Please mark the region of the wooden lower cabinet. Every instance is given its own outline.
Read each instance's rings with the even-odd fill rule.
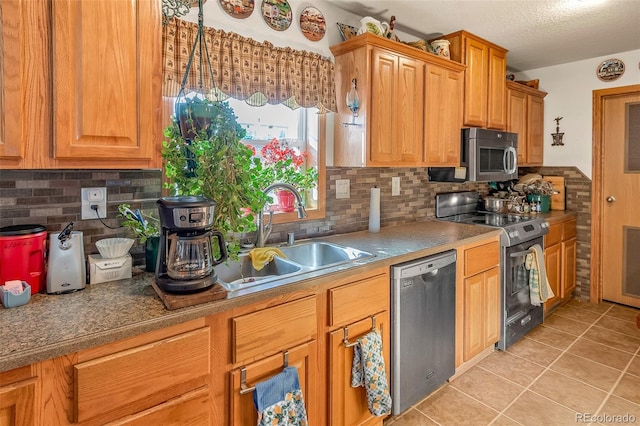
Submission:
[[[25,380],[10,384],[1,383],[0,390],[0,426],[27,426],[36,425],[37,412],[36,397],[38,382],[38,378],[31,378]]]
[[[545,246],[544,253],[547,276],[550,285],[554,293],[554,297],[547,300],[544,304],[545,314],[554,308],[570,300],[573,292],[576,288],[577,246],[577,222],[576,218],[571,216],[556,220],[549,220],[549,232],[545,237]]]
[[[548,282],[554,294],[554,296],[548,299],[545,303],[545,309],[549,306],[555,306],[562,299],[561,284],[562,286],[561,277],[561,244],[555,244],[546,248],[545,247],[544,256]]]
[[[468,361],[499,340],[500,334],[499,322],[500,318],[500,272],[498,266],[487,271],[473,276],[464,280],[464,301],[465,305],[464,314],[464,361]]]
[[[209,387],[204,387],[194,391],[187,393],[139,413],[134,414],[110,423],[113,426],[117,425],[136,426],[160,425],[181,426],[185,425],[196,426],[207,426],[211,424],[211,417],[209,407]]]
[[[461,247],[457,249],[456,286],[456,337],[455,364],[457,368],[500,340],[500,300],[501,284],[499,263],[500,259],[500,244],[497,236]]]
[[[329,350],[328,379],[330,398],[330,412],[329,425],[382,425],[383,418],[375,417],[369,412],[365,389],[361,387],[351,387],[351,377],[354,348],[346,346],[344,340],[346,327],[349,343],[353,343],[359,338],[372,331],[372,324],[381,335],[383,342],[383,352],[388,382],[390,378],[390,332],[389,311],[374,312],[370,316],[329,333]],[[372,317],[375,317],[375,325],[373,325]]]
[[[243,392],[243,388],[252,387],[257,383],[264,381],[282,372],[285,365],[285,355],[287,366],[297,367],[300,385],[305,403],[309,424],[315,424],[316,413],[319,408],[315,403],[319,383],[317,375],[317,345],[315,341],[311,341],[266,358],[236,369],[231,372],[231,394],[230,398],[231,406],[231,413],[230,424],[240,426],[256,424],[257,414],[253,399],[254,391]]]

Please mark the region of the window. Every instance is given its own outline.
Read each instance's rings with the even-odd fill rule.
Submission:
[[[318,115],[311,109],[300,108],[293,110],[283,105],[266,105],[259,107],[250,106],[244,102],[229,98],[227,102],[232,107],[238,118],[238,122],[248,132],[242,142],[253,147],[257,156],[261,158],[261,151],[272,139],[277,139],[281,146],[285,146],[304,156],[304,162],[300,169],[317,168],[319,155],[318,124]],[[310,210],[318,209],[319,195],[317,182],[316,187],[305,194],[306,208]]]
[[[324,218],[325,210],[325,156],[324,149],[326,138],[326,119],[324,114],[318,114],[316,108],[298,108],[293,110],[283,105],[266,105],[258,107],[251,106],[246,103],[229,97],[226,101],[232,107],[237,117],[237,121],[247,132],[246,136],[241,142],[254,147],[258,155],[261,148],[274,138],[285,143],[299,152],[306,152],[306,162],[305,167],[316,167],[318,172],[318,181],[316,187],[305,195],[307,219],[319,219]],[[173,113],[173,105],[175,98],[165,98],[165,105],[163,117],[164,128],[170,123],[170,118]],[[279,213],[274,216],[274,223],[281,223],[299,220],[294,213]]]

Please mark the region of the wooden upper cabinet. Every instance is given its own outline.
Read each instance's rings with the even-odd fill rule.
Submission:
[[[490,42],[465,31],[459,31],[439,38],[450,40],[450,55],[452,60],[465,64],[467,68],[465,73],[464,118],[463,124],[466,126],[505,130],[506,126],[506,102],[505,98],[506,60],[507,50]]]
[[[420,159],[419,144],[422,138],[423,93],[424,79],[424,64],[410,58],[403,57],[383,49],[373,48],[371,54],[371,97],[369,125],[371,130],[371,149],[369,160],[373,164],[384,165],[409,163],[416,164]]]
[[[462,73],[428,64],[425,79],[426,83],[425,100],[424,133],[424,153],[423,164],[430,166],[460,166],[460,130],[462,123],[464,80]]]
[[[39,147],[51,138],[49,123],[51,122],[49,99],[50,86],[49,51],[43,47],[49,43],[48,19],[50,8],[49,2],[41,1],[2,0],[0,18],[2,31],[0,45],[0,85],[0,161],[1,168],[26,168],[32,156],[27,154],[35,147]],[[35,152],[42,154],[42,149]]]
[[[159,157],[161,132],[160,126],[161,42],[161,26],[159,2],[152,0],[138,0],[123,2],[108,0],[94,0],[87,2],[72,0],[58,0],[53,3],[53,79],[54,83],[53,110],[54,141],[53,156],[56,160],[82,160],[85,166],[89,160],[97,164],[117,160],[119,167],[134,166],[155,166]]]
[[[505,100],[506,88],[506,73],[507,63],[505,50],[497,47],[489,47],[489,54],[488,102],[487,111],[487,128],[502,130],[506,129],[506,104]]]
[[[506,87],[507,92],[506,96],[507,102],[507,131],[518,134],[518,164],[521,166],[541,166],[543,162],[544,116],[544,99],[546,93],[515,82],[507,82]]]
[[[413,166],[426,165],[427,159],[436,158],[439,164],[446,162],[459,164],[459,148],[453,147],[451,134],[459,145],[460,120],[458,116],[461,100],[458,80],[464,69],[461,65],[410,46],[367,33],[331,47],[336,66],[336,92],[338,112],[335,119],[334,148],[334,165],[358,167],[369,166]],[[345,99],[355,77],[357,81],[357,89],[360,100],[360,109],[355,120],[346,105]],[[442,153],[433,144],[442,143],[447,145]],[[439,75],[435,68],[443,69],[443,73]],[[428,67],[433,75],[427,75]],[[425,128],[435,126],[440,129]],[[436,81],[440,77],[444,81]]]

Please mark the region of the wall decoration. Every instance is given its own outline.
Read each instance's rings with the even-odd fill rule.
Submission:
[[[607,59],[599,64],[596,70],[596,74],[599,79],[606,82],[612,81],[616,80],[622,76],[625,70],[625,65],[623,61],[618,59]]]
[[[563,146],[564,144],[562,139],[563,139],[564,132],[560,132],[559,126],[559,122],[564,118],[562,117],[557,117],[554,119],[556,122],[556,132],[551,134],[553,139],[552,146]]]
[[[358,28],[344,24],[338,22],[337,25],[338,27],[343,40],[345,41],[357,35],[358,31]]]
[[[231,16],[238,19],[244,19],[248,17],[253,13],[254,7],[254,0],[219,0],[219,2],[224,11]]]
[[[189,13],[190,9],[193,6],[192,1],[194,0],[162,0],[162,18],[163,26],[167,24],[172,18],[179,18]],[[198,6],[198,1],[196,0],[195,6]],[[207,0],[203,0],[203,2]]]
[[[263,0],[261,9],[264,20],[272,29],[279,31],[283,31],[290,27],[292,20],[292,10],[287,0]]]
[[[326,30],[326,22],[322,13],[316,7],[309,6],[303,10],[300,16],[300,25],[303,35],[308,39],[312,41],[319,41],[324,37]]]

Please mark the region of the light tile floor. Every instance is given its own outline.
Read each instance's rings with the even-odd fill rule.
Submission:
[[[400,416],[385,420],[385,426],[447,425],[532,425],[613,424],[640,424],[640,331],[636,325],[637,309],[609,303],[594,304],[573,300],[546,318],[544,324],[535,329],[505,352],[499,351],[492,353],[459,377],[443,386]]]

